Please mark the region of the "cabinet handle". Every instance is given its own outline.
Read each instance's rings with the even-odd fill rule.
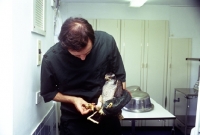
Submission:
[[[169,67],[170,69],[172,66],[170,62]]]
[[[167,106],[167,95],[165,98],[165,109]]]
[[[147,42],[147,57],[146,55],[147,61],[145,62],[147,62],[145,66],[146,66],[147,69],[148,67],[148,56],[149,52],[148,54],[149,50],[149,46],[148,48],[149,44]]]
[[[141,48],[141,52],[140,61],[143,62],[143,44],[142,43],[140,44]],[[141,67],[144,68],[144,64],[142,62]]]
[[[122,58],[124,62],[125,60],[125,43],[123,43],[122,50]]]

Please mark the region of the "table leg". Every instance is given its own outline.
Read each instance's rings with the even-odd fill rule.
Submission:
[[[175,135],[175,131],[174,124],[171,131],[171,135]]]
[[[132,128],[131,127],[132,130],[131,135],[136,135],[135,130],[135,120],[133,120],[131,121],[132,125],[131,124]]]

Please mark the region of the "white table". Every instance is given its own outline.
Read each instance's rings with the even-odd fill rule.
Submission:
[[[160,119],[158,120],[165,119],[176,119],[176,117],[167,110],[164,108],[159,104],[151,98],[151,100],[150,98],[152,104],[154,105],[154,109],[148,112],[144,112],[140,113],[130,112],[122,109],[122,114],[124,118],[124,120],[132,120],[132,134],[136,133],[135,132],[135,120],[153,120]],[[174,131],[174,126],[173,129]]]

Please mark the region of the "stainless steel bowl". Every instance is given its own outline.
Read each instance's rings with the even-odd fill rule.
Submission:
[[[139,88],[135,89],[137,90],[129,89],[130,88],[134,88],[132,87],[127,87],[127,89],[131,94],[132,98],[128,104],[123,107],[124,110],[134,112],[140,113],[141,112],[147,112],[153,110],[154,106],[152,103],[151,103],[149,94],[145,92],[141,91],[141,89]]]

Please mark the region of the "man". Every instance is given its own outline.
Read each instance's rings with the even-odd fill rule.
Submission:
[[[59,42],[50,48],[46,53],[43,58],[41,72],[41,94],[46,102],[53,100],[56,101],[61,102],[61,112],[60,135],[121,135],[121,129],[119,120],[117,116],[110,116],[104,117],[98,125],[88,120],[87,121],[87,117],[92,114],[92,110],[86,107],[89,103],[96,104],[98,99],[102,92],[102,88],[104,84],[104,78],[105,74],[111,72],[115,74],[118,80],[123,81],[123,87],[125,90],[125,72],[122,60],[114,39],[112,36],[104,32],[98,31],[94,31],[89,23],[85,19],[81,18],[68,18],[64,23],[61,28],[60,34],[58,38]]]

